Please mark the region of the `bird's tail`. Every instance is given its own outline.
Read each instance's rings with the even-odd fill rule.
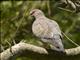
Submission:
[[[56,36],[52,39],[51,44],[51,49],[61,52],[66,52],[64,50],[64,46],[63,45],[60,37],[58,36]]]

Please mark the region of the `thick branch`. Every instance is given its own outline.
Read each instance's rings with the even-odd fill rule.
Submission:
[[[29,51],[41,54],[46,54],[47,56],[49,52],[44,48],[33,45],[22,42],[20,42],[20,43],[13,46],[12,47],[10,52],[10,48],[2,52],[1,55],[0,59],[3,60],[9,60],[10,58],[23,52],[26,51],[26,52]],[[80,46],[75,48],[69,49],[64,50],[66,51],[66,55],[75,55],[80,54]],[[11,53],[11,51],[12,51],[12,52]],[[74,52],[75,52],[75,53],[74,54]]]
[[[70,9],[68,10],[69,9],[64,9],[60,7],[59,9],[60,9],[71,12],[72,10],[72,12],[76,12],[76,13],[80,12],[80,0],[60,0],[62,4],[63,7],[64,5],[64,8],[67,7]]]
[[[79,47],[68,49],[65,50],[67,55],[75,55],[80,54],[80,45]]]

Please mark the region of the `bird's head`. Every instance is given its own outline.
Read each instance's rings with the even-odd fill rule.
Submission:
[[[30,11],[30,15],[36,18],[38,18],[44,16],[43,12],[41,10],[37,9],[34,9]]]

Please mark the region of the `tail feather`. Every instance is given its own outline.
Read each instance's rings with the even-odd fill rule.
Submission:
[[[52,46],[51,47],[53,50],[60,51],[64,52],[64,47],[61,40],[60,36],[58,35],[59,36],[55,36],[52,40],[51,42]]]

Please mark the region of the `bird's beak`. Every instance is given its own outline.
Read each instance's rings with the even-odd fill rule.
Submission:
[[[32,12],[30,12],[29,15],[32,15]]]
[[[34,19],[35,21],[35,17],[33,15],[34,12],[32,10],[29,14],[33,21]]]

